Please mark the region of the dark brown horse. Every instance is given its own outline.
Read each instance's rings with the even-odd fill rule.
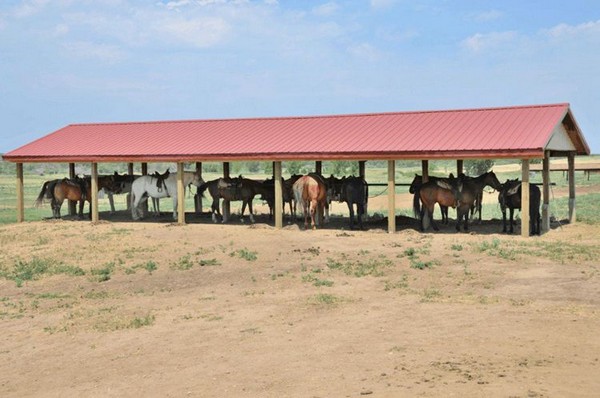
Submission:
[[[363,229],[363,218],[366,214],[368,201],[368,184],[364,178],[352,176],[339,179],[332,176],[327,179],[328,187],[328,192],[332,200],[336,200],[340,202],[346,202],[349,210],[350,229],[354,229],[354,205],[356,205],[356,211],[359,229]]]
[[[507,225],[506,210],[508,207],[510,213],[509,228],[509,233],[513,234],[513,217],[515,209],[521,210],[521,182],[517,179],[513,180],[507,180],[500,191],[498,196],[498,200],[501,207],[503,219],[503,232],[507,233]],[[533,235],[535,234],[540,235],[542,230],[540,228],[541,218],[539,209],[541,200],[541,193],[539,187],[529,183],[529,188],[530,200],[529,204],[530,220],[530,234]]]
[[[430,181],[422,185],[419,191],[420,199],[422,204],[420,213],[421,217],[421,229],[425,231],[425,218],[428,217],[435,231],[439,230],[433,218],[433,211],[435,203],[439,203],[442,206],[455,207],[457,211],[456,231],[460,231],[460,223],[464,221],[464,230],[468,232],[468,215],[476,200],[478,193],[486,186],[490,186],[495,189],[500,190],[502,186],[493,172],[487,172],[477,177],[468,179],[462,178],[450,179],[450,185],[439,182]]]
[[[47,181],[44,183],[38,196],[35,203],[39,207],[45,199],[50,200],[54,218],[60,218],[60,209],[64,200],[79,201],[79,218],[83,218],[83,210],[85,202],[88,201],[90,210],[89,217],[91,219],[92,206],[91,199],[91,176],[81,178],[77,177],[73,179],[66,178]],[[98,176],[98,189],[104,188],[108,190],[116,190],[114,176]]]
[[[409,193],[413,194],[413,207],[415,219],[416,218],[420,217],[420,200],[419,191],[423,183],[423,179],[421,175],[416,174],[409,188]],[[427,181],[441,181],[450,184],[450,179],[454,178],[453,174],[450,174],[450,176],[446,178],[446,177],[429,176]],[[446,206],[440,205],[440,209],[442,218],[442,224],[448,224],[448,207]]]
[[[285,217],[285,208],[286,202],[289,206],[290,214],[290,224],[296,219],[296,204],[293,192],[293,185],[302,175],[293,174],[288,180],[281,179],[282,185],[282,210]],[[271,178],[264,181],[263,184],[266,192],[261,195],[261,199],[266,201],[269,207],[270,213],[270,218],[272,218],[275,200],[274,179]]]
[[[296,203],[300,203],[302,207],[304,215],[304,221],[305,229],[308,229],[308,216],[310,215],[312,229],[316,229],[317,222],[315,222],[315,216],[320,226],[322,224],[327,198],[327,187],[322,176],[310,173],[312,174],[301,176],[293,185],[293,190]]]
[[[221,178],[209,181],[199,186],[198,191],[202,196],[207,188],[213,200],[211,207],[212,217],[214,222],[218,221],[217,215],[221,218],[223,223],[228,222],[227,218],[223,216],[219,210],[220,198],[225,202],[238,201],[242,201],[241,218],[242,222],[246,206],[248,207],[250,215],[249,216],[252,223],[255,223],[252,205],[253,198],[257,195],[263,195],[267,196],[271,194],[267,185],[266,187],[262,182],[241,177],[233,178]]]

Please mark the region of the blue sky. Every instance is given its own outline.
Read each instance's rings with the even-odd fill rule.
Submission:
[[[0,153],[6,152],[71,123],[309,115],[467,108],[568,102],[594,154],[600,153],[600,4],[595,0],[468,1],[422,0],[306,1],[265,0],[1,0],[0,7]]]

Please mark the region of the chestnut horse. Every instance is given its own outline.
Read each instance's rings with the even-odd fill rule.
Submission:
[[[430,181],[422,185],[419,191],[420,199],[422,203],[420,214],[421,216],[421,230],[425,230],[425,216],[428,216],[435,231],[439,230],[433,218],[433,211],[435,203],[444,206],[452,207],[457,209],[457,215],[456,230],[460,232],[460,224],[464,219],[464,230],[468,232],[468,215],[478,196],[485,186],[490,186],[497,190],[501,190],[502,186],[493,171],[491,171],[474,178],[466,178],[462,177],[449,179],[449,184],[438,181]]]
[[[90,220],[92,207],[91,200],[91,177],[88,176],[84,178],[77,177],[73,179],[66,178],[46,181],[43,185],[35,203],[38,208],[43,202],[45,198],[50,200],[54,218],[61,218],[60,209],[64,200],[79,201],[79,218],[83,218],[83,209],[86,200],[89,204],[90,210],[89,216]],[[116,190],[114,176],[98,176],[98,189]]]
[[[327,187],[324,180],[320,175],[312,173],[301,177],[293,184],[293,190],[296,203],[300,203],[302,206],[305,222],[305,229],[308,229],[308,215],[310,214],[312,229],[316,229],[315,215],[317,216],[317,220],[321,226],[323,219],[324,210],[327,200]]]

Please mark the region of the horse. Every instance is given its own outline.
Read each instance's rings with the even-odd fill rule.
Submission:
[[[242,223],[246,206],[248,206],[251,223],[255,222],[252,204],[254,197],[259,194],[266,196],[272,195],[272,191],[263,182],[245,178],[240,176],[235,178],[219,178],[200,185],[198,189],[199,193],[203,195],[205,190],[208,190],[213,200],[211,207],[212,218],[215,223],[218,222],[217,216],[221,217],[224,224],[228,221],[226,217],[222,216],[219,210],[219,203],[221,198],[224,202],[238,201],[242,201],[241,217]]]
[[[131,202],[132,220],[138,220],[144,216],[138,214],[140,202],[147,201],[148,197],[156,198],[173,197],[173,219],[177,220],[178,201],[177,182],[177,174],[171,174],[166,178],[158,178],[153,175],[143,175],[134,180],[131,186]],[[203,183],[202,178],[195,172],[183,172],[183,182],[184,188],[192,184],[198,187]]]
[[[504,184],[498,195],[498,200],[501,208],[503,219],[503,233],[507,233],[507,225],[506,210],[508,207],[510,214],[509,229],[509,233],[513,234],[513,215],[515,209],[521,210],[521,183],[518,179],[512,180],[508,179]],[[539,209],[541,200],[541,193],[539,187],[533,184],[529,184],[530,201],[529,205],[530,217],[530,235],[541,235],[541,230],[540,228],[541,218]]]
[[[290,223],[295,222],[296,218],[296,206],[297,202],[296,202],[293,190],[293,185],[298,179],[303,176],[298,174],[293,174],[290,178],[283,181],[282,191],[283,201],[283,211],[285,215],[285,204],[288,203],[290,211]]]
[[[416,218],[420,217],[420,203],[419,190],[423,183],[423,179],[421,175],[415,174],[415,177],[411,183],[409,189],[409,193],[413,194],[413,207],[415,219]],[[440,209],[442,218],[442,224],[448,224],[448,207],[446,206],[440,205]],[[454,178],[452,172],[448,178],[444,177],[429,176],[428,181],[440,181],[444,182],[449,183],[449,179]]]
[[[303,209],[305,230],[308,228],[308,217],[310,213],[312,230],[316,229],[315,216],[316,215],[320,225],[323,219],[323,215],[327,200],[327,186],[322,176],[312,173],[298,178],[296,182],[293,185],[293,191],[296,202],[301,204]]]
[[[53,213],[53,218],[61,218],[60,210],[64,200],[79,201],[79,210],[78,215],[80,219],[83,218],[83,210],[86,200],[89,204],[90,211],[88,216],[91,220],[92,207],[91,198],[91,177],[88,176],[83,178],[77,177],[73,179],[65,178],[46,181],[43,185],[39,194],[35,202],[35,206],[38,207],[43,203],[44,199],[49,199],[51,202],[51,206]],[[98,176],[98,189],[116,190],[114,176]]]
[[[481,224],[481,209],[483,201],[483,190],[485,187],[484,178],[489,177],[490,184],[486,184],[498,191],[502,190],[502,185],[492,170],[488,172],[483,174],[478,177],[469,177],[463,174],[459,175],[459,179],[463,181],[470,181],[474,185],[475,189],[475,201],[471,207],[470,211],[471,219],[477,212],[479,216],[479,221]]]
[[[111,210],[111,214],[115,213],[114,199],[113,196],[115,194],[131,194],[131,187],[134,180],[140,177],[140,175],[125,174],[121,175],[116,171],[114,172],[115,186],[116,190],[110,190],[104,189],[107,194]],[[160,216],[160,198],[152,198],[153,212],[156,217]],[[168,174],[169,170],[161,175],[156,172],[152,175],[155,177],[160,177],[165,178]]]
[[[464,219],[464,231],[468,231],[468,215],[476,200],[478,193],[486,186],[490,186],[497,190],[501,189],[502,185],[498,180],[495,174],[491,171],[474,178],[465,178],[462,176],[458,178],[449,178],[449,185],[441,181],[430,181],[422,185],[419,191],[420,199],[423,205],[420,212],[421,218],[421,231],[425,230],[424,218],[427,214],[435,231],[439,230],[433,218],[433,211],[435,203],[445,206],[456,208],[457,212],[456,231],[460,232],[460,224]]]
[[[356,204],[358,224],[359,229],[363,229],[362,219],[366,212],[368,200],[368,184],[364,178],[352,176],[339,179],[332,176],[327,179],[330,188],[331,198],[341,202],[346,202],[349,210],[350,225],[350,229],[354,229],[354,204]]]

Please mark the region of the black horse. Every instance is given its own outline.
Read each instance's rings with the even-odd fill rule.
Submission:
[[[510,212],[509,229],[509,233],[513,234],[513,217],[515,209],[521,210],[521,182],[517,179],[513,180],[507,180],[504,184],[498,196],[503,218],[503,232],[507,233],[507,226],[506,209],[508,208]],[[530,220],[530,234],[533,235],[535,234],[540,235],[541,231],[540,227],[541,221],[541,216],[539,211],[541,199],[541,193],[539,187],[529,183],[529,190],[530,200],[529,204]]]
[[[363,229],[363,218],[367,211],[368,197],[368,184],[364,178],[352,176],[339,179],[332,176],[325,180],[328,185],[328,189],[331,193],[331,198],[341,202],[346,202],[349,210],[350,224],[350,229],[355,229],[354,218],[354,205],[356,205],[356,211],[359,229]]]

